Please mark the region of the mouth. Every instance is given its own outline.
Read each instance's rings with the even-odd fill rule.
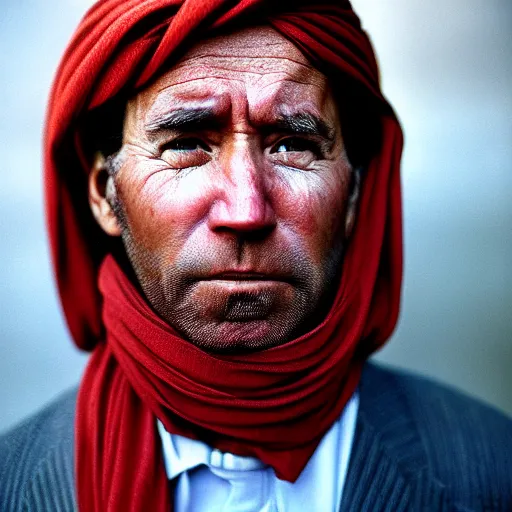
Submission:
[[[195,291],[207,303],[210,313],[216,311],[216,316],[224,321],[241,323],[266,320],[281,299],[293,293],[289,280],[283,276],[272,273],[266,273],[250,271],[229,270],[203,276],[197,281]]]
[[[291,280],[285,276],[274,274],[263,273],[248,271],[223,271],[225,272],[215,273],[202,279],[206,281],[222,281],[235,282],[258,281],[275,281],[288,282]]]

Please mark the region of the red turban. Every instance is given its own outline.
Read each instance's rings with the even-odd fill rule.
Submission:
[[[155,417],[170,431],[202,439],[222,450],[256,456],[274,467],[278,476],[293,482],[356,388],[365,358],[388,339],[398,318],[402,269],[401,198],[399,168],[403,137],[396,117],[380,91],[378,69],[371,45],[348,0],[298,1],[233,0],[101,0],[85,15],[64,56],[56,76],[49,104],[45,146],[45,178],[48,224],[55,272],[66,319],[77,346],[94,351],[80,388],[76,425],[76,461],[78,500],[81,510],[169,511],[173,502],[165,476]],[[279,347],[241,356],[211,356],[181,338],[153,312],[109,254],[109,242],[92,219],[87,200],[87,172],[92,164],[82,123],[89,112],[121,97],[129,97],[165,71],[186,48],[221,29],[234,29],[247,24],[268,24],[295,44],[316,66],[334,80],[347,78],[366,94],[378,113],[383,140],[365,172],[357,222],[344,259],[342,277],[333,306],[324,321],[314,330]]]

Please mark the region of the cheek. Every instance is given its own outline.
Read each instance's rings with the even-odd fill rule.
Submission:
[[[161,160],[146,166],[145,172],[131,172],[133,178],[120,189],[120,197],[124,206],[128,227],[132,237],[140,247],[152,252],[164,249],[168,252],[177,253],[197,226],[205,217],[209,209],[211,188],[200,172],[194,170],[177,172],[169,169],[162,165]]]
[[[339,165],[317,171],[300,172],[292,171],[280,180],[280,184],[275,189],[277,199],[275,208],[277,215],[296,235],[304,245],[311,257],[317,264],[321,265],[338,243],[342,241],[347,200],[349,168],[339,163]]]

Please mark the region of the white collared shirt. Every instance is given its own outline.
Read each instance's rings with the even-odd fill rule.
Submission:
[[[345,407],[343,413],[324,436],[296,482],[292,483],[278,479],[273,469],[255,458],[239,456],[213,449],[203,442],[168,433],[159,421],[158,428],[162,442],[165,467],[169,480],[176,479],[174,512],[293,512],[299,510],[326,512],[339,510],[354,437],[359,398],[356,391]]]

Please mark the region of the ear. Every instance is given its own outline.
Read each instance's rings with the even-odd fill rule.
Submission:
[[[107,167],[105,158],[102,153],[98,152],[95,156],[94,163],[89,175],[89,204],[94,217],[102,229],[110,236],[120,236],[122,230],[112,205],[112,190],[115,195],[115,189],[114,178],[109,173]]]
[[[359,201],[361,185],[361,179],[362,169],[358,167],[352,170],[350,193],[348,197],[347,203],[345,223],[345,238],[347,239],[350,237],[355,225],[357,210]]]

